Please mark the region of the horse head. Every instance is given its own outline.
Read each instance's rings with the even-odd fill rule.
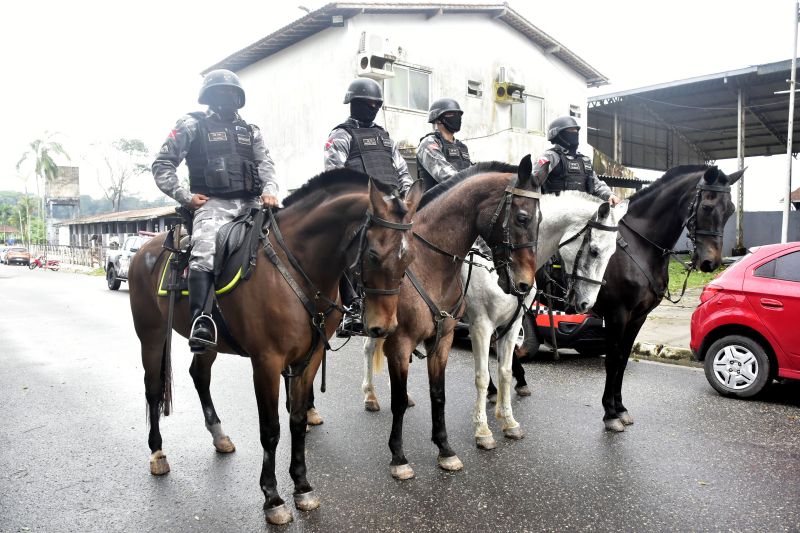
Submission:
[[[505,191],[503,199],[494,214],[489,232],[485,239],[492,249],[493,260],[498,273],[498,284],[505,293],[519,295],[527,293],[534,284],[537,267],[536,248],[540,221],[542,217],[539,202],[541,185],[532,174],[532,164],[530,155],[526,155],[519,163],[517,179]]]
[[[609,204],[604,202],[599,207],[597,212],[578,235],[565,236],[564,244],[559,248],[569,287],[568,299],[579,313],[585,313],[594,305],[600,289],[604,283],[603,279],[606,268],[612,256],[616,252],[617,231],[619,220],[627,213],[628,203],[626,202],[612,208]]]
[[[692,264],[704,272],[711,272],[721,265],[722,257],[723,231],[728,218],[735,212],[735,207],[731,200],[730,187],[744,175],[744,169],[727,176],[714,165],[707,169],[697,185],[697,190],[694,201],[690,205],[687,227],[688,234],[694,245],[694,251],[692,255]]]
[[[365,293],[364,324],[365,333],[373,337],[383,337],[392,332],[397,326],[397,309],[399,286],[403,279],[405,271],[414,259],[414,249],[411,245],[411,235],[412,220],[424,191],[423,180],[417,180],[408,191],[404,199],[400,198],[399,193],[395,190],[389,193],[382,191],[370,177],[369,190],[370,206],[368,212],[368,224],[365,231],[360,257],[360,274]]]

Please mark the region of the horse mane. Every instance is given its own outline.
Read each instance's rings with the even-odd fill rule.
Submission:
[[[661,177],[648,186],[638,191],[628,198],[632,202],[644,198],[650,197],[658,192],[668,184],[680,177],[692,173],[704,171],[711,167],[707,165],[679,165],[668,170]]]
[[[369,182],[369,175],[347,168],[339,168],[323,172],[309,179],[302,187],[286,197],[283,201],[284,208],[298,203],[310,197],[316,192],[327,193],[328,188],[334,186],[350,186],[354,189],[366,189]],[[387,194],[392,192],[384,185],[374,180],[373,183],[378,189]]]
[[[516,174],[518,171],[518,166],[498,161],[488,161],[478,163],[462,170],[447,180],[436,185],[424,193],[417,210],[421,209],[463,181],[478,174],[490,172],[512,173]]]
[[[598,205],[606,201],[600,198],[582,191],[572,190],[561,191],[561,196],[574,197],[583,200],[589,201]],[[545,198],[551,195],[543,195],[542,198]]]

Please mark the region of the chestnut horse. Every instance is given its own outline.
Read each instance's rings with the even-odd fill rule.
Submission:
[[[306,411],[304,402],[322,357],[324,341],[333,333],[340,317],[336,303],[339,279],[348,265],[347,257],[356,253],[366,294],[364,320],[368,333],[382,336],[395,330],[399,285],[414,256],[411,240],[411,222],[422,193],[421,180],[412,187],[403,201],[396,191],[383,190],[365,175],[342,168],[320,174],[284,200],[285,208],[276,214],[277,225],[269,226],[268,240],[282,264],[283,273],[259,253],[253,274],[232,292],[219,297],[219,306],[231,333],[251,359],[264,456],[260,484],[265,496],[264,508],[267,521],[276,524],[290,522],[293,516],[278,493],[275,471],[276,449],[280,435],[278,404],[282,370],[290,368],[299,375],[292,380],[290,417],[291,445],[290,474],[295,484],[294,497],[296,507],[305,512],[319,507],[319,501],[306,477],[305,452]],[[144,245],[131,262],[129,281],[131,306],[135,328],[141,343],[150,428],[151,473],[157,475],[169,472],[159,428],[159,414],[169,414],[171,398],[171,364],[164,356],[167,334],[168,299],[157,297],[157,284],[169,254],[164,252],[164,233]],[[194,356],[190,369],[202,406],[206,424],[218,452],[232,452],[235,448],[222,429],[209,392],[210,371],[217,353],[208,351]],[[174,330],[187,337],[190,322],[187,298],[176,301]],[[216,351],[236,353],[222,338]],[[285,276],[294,281],[294,291]],[[325,340],[318,337],[320,330],[325,333]],[[305,294],[306,302],[301,302],[300,292]],[[318,315],[311,317],[314,306]]]
[[[532,178],[530,156],[526,156],[518,167],[496,162],[482,163],[464,170],[446,182],[429,190],[420,202],[426,206],[418,211],[415,229],[417,260],[408,271],[408,281],[401,286],[397,329],[384,339],[368,339],[365,345],[365,357],[386,355],[390,374],[393,421],[389,445],[392,454],[391,475],[398,479],[409,479],[415,475],[404,454],[402,440],[403,417],[408,406],[407,381],[410,356],[419,343],[425,344],[432,411],[432,440],[439,447],[438,464],[444,470],[460,470],[463,465],[449,444],[445,423],[445,370],[456,324],[465,309],[464,292],[460,274],[463,259],[479,235],[492,247],[500,287],[507,293],[526,294],[533,285],[536,268],[536,243],[541,214],[539,208],[539,183]]]

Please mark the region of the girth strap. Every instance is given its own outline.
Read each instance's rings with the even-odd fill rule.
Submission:
[[[445,319],[451,319],[457,321],[462,318],[459,316],[453,316],[459,311],[463,304],[465,292],[462,287],[458,300],[453,308],[451,312],[441,311],[424,289],[421,283],[409,267],[406,271],[408,278],[418,293],[429,308],[431,312],[436,331],[436,337],[432,348],[431,353],[435,351],[443,334]]]

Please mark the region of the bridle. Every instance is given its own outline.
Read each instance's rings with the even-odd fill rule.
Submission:
[[[588,244],[590,243],[593,229],[599,231],[618,232],[618,226],[611,226],[602,224],[596,220],[590,220],[573,236],[559,244],[559,250],[583,235],[583,239],[574,261],[572,272],[566,274],[567,288],[566,300],[569,301],[576,281],[582,281],[590,284],[602,286],[606,285],[606,280],[602,279],[598,280],[579,275],[578,271],[581,259]]]
[[[354,261],[349,267],[350,272],[352,272],[356,290],[360,292],[382,296],[395,295],[399,293],[403,277],[397,280],[397,287],[390,289],[384,289],[367,287],[363,279],[363,256],[367,246],[366,234],[370,227],[375,226],[379,226],[400,231],[407,231],[412,229],[413,222],[405,223],[397,223],[386,220],[367,211],[364,221],[355,234],[347,248],[358,239],[358,249],[356,257]]]
[[[724,235],[722,231],[706,230],[696,228],[696,221],[701,202],[702,191],[709,191],[725,193],[730,193],[731,189],[730,185],[715,185],[705,184],[701,182],[696,187],[697,191],[693,200],[689,207],[689,216],[685,224],[689,238],[695,248],[697,235],[706,236],[711,236],[720,238]]]

